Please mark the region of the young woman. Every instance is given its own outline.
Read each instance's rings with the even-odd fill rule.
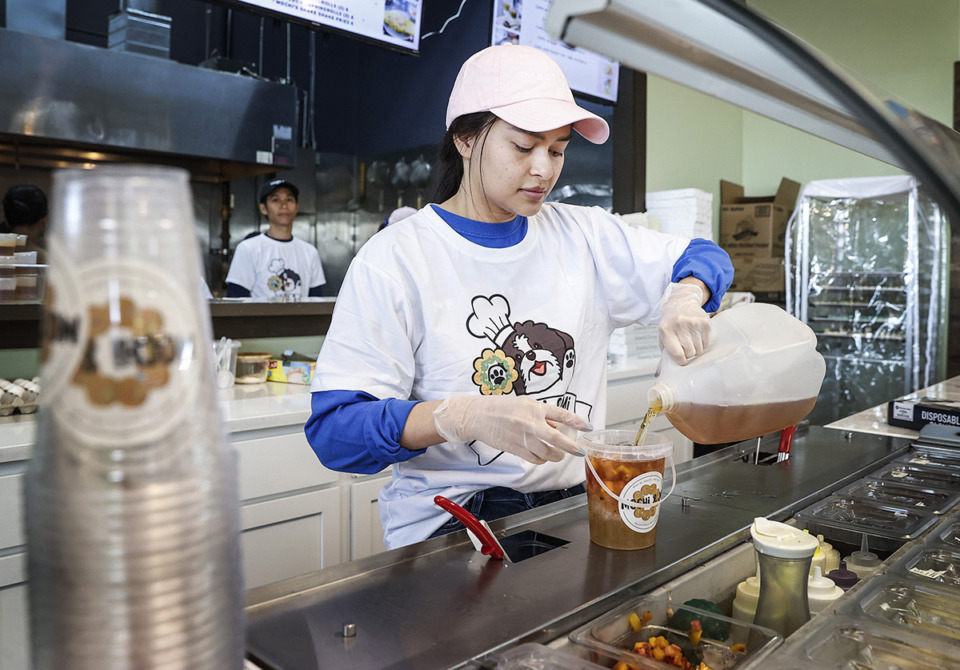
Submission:
[[[576,105],[561,69],[548,56],[533,48],[501,44],[476,53],[462,67],[448,102],[446,134],[440,156],[442,174],[436,200],[397,226],[389,226],[363,246],[348,270],[317,364],[307,437],[322,462],[332,469],[369,474],[393,466],[393,479],[379,495],[386,546],[395,548],[463,527],[432,502],[439,493],[488,520],[583,492],[584,464],[576,455],[575,431],[602,427],[605,421],[606,355],[612,330],[633,323],[660,323],[661,346],[679,361],[698,354],[709,341],[709,311],[715,311],[734,274],[728,256],[713,243],[631,228],[604,210],[544,202],[560,175],[572,131],[600,144],[608,137],[607,122]]]

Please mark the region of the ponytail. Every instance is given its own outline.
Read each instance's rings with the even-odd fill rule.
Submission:
[[[439,149],[437,158],[438,176],[436,188],[432,202],[441,203],[453,197],[457,192],[464,177],[463,160],[457,148],[454,139],[458,137],[470,140],[477,138],[489,130],[497,118],[492,112],[478,112],[460,116],[453,121],[445,134]]]

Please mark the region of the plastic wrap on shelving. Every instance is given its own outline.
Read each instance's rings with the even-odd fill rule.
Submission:
[[[827,375],[811,423],[825,424],[934,383],[944,376],[946,359],[949,226],[938,205],[927,196],[912,176],[812,181],[803,189],[789,226],[787,238],[787,309],[818,333],[818,347],[827,362]]]

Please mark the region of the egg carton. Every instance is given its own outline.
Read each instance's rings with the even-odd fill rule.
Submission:
[[[37,377],[31,380],[19,378],[11,382],[5,379],[0,379],[0,416],[8,416],[16,412],[23,414],[30,414],[36,411],[40,393],[40,386]]]

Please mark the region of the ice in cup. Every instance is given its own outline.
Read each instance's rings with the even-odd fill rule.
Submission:
[[[578,441],[585,454],[586,482],[590,535],[593,542],[607,548],[629,550],[646,548],[655,545],[660,502],[667,497],[662,495],[664,467],[667,459],[672,457],[672,444],[666,436],[658,433],[646,433],[642,445],[634,445],[636,430],[601,430],[579,435]]]

